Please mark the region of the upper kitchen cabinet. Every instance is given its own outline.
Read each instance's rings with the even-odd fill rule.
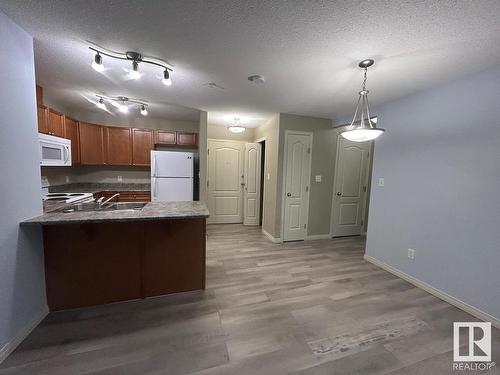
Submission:
[[[79,127],[79,122],[69,117],[66,117],[64,123],[64,137],[71,140],[71,144],[72,164],[80,164],[80,154]]]
[[[84,165],[100,165],[105,164],[103,127],[98,125],[80,122],[79,126],[80,148],[80,162]]]
[[[196,146],[197,144],[197,134],[195,133],[181,132],[177,132],[177,137],[176,141],[177,145],[186,146]]]
[[[105,127],[104,130],[105,149],[106,163],[110,165],[132,165],[132,133],[130,128],[110,127]]]
[[[48,109],[46,106],[42,105],[38,105],[37,110],[38,131],[38,132],[42,133],[49,134],[48,119]]]
[[[175,145],[176,143],[176,132],[172,131],[156,130],[155,133],[155,144],[168,145]]]
[[[132,131],[132,142],[133,146],[132,155],[132,161],[133,165],[142,166],[150,166],[150,157],[151,151],[154,146],[153,134],[153,130],[147,129],[141,129],[134,128]]]
[[[50,108],[49,107],[48,116],[48,134],[60,137],[64,137],[64,122],[65,118],[64,114],[61,113]]]

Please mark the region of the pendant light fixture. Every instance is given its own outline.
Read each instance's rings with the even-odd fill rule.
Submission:
[[[247,130],[246,129],[245,127],[241,125],[240,120],[239,118],[234,118],[234,123],[227,128],[230,132],[235,133],[242,133]]]
[[[171,74],[173,70],[173,65],[164,60],[154,57],[143,56],[141,53],[132,51],[127,51],[123,53],[114,51],[107,49],[89,41],[87,41],[89,44],[89,49],[96,53],[93,61],[91,65],[93,69],[99,72],[104,72],[103,60],[103,56],[116,59],[132,61],[132,67],[129,71],[128,78],[133,79],[139,79],[142,75],[139,70],[139,63],[151,64],[163,68],[163,74],[159,77],[165,86],[172,86]]]
[[[374,64],[374,60],[370,59],[362,60],[358,65],[359,67],[364,69],[364,78],[361,91],[360,91],[355,112],[350,125],[344,127],[341,136],[351,141],[358,142],[363,142],[373,140],[382,134],[385,130],[377,127],[375,122],[370,117],[368,98],[369,91],[366,89],[367,73],[367,69]],[[359,123],[355,121],[360,111],[360,118]]]

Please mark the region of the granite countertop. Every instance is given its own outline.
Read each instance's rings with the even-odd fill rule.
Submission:
[[[101,211],[73,212],[69,213],[61,212],[48,212],[40,216],[21,222],[21,225],[32,225],[36,224],[41,225],[72,224],[113,222],[134,221],[145,221],[171,219],[205,218],[210,215],[206,206],[203,202],[195,201],[189,201],[187,202],[149,202],[142,210],[123,210]]]
[[[150,183],[70,183],[72,184],[58,185],[49,187],[49,192],[53,193],[60,192],[65,192],[69,193],[76,192],[83,192],[94,193],[106,191],[141,191],[148,192],[152,189]]]

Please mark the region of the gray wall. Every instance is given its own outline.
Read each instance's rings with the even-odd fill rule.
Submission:
[[[262,228],[273,237],[279,238],[279,231],[276,227],[277,189],[278,161],[279,137],[279,125],[280,117],[278,113],[271,117],[265,124],[260,126],[254,130],[254,134],[255,140],[266,137],[265,160],[264,203]]]
[[[207,126],[208,116],[207,112],[201,111],[200,116],[198,131],[199,135],[198,139],[199,153],[199,173],[200,193],[199,200],[206,202],[207,200],[207,165],[208,161],[207,154],[208,145],[207,132]]]
[[[309,210],[309,218],[308,235],[326,235],[330,233],[330,223],[332,200],[334,168],[336,151],[336,141],[337,133],[332,127],[332,121],[328,119],[310,117],[286,114],[280,114],[279,125],[279,158],[278,163],[276,221],[275,228],[276,228],[275,237],[281,237],[281,226],[283,186],[285,131],[290,130],[307,131],[313,133]],[[315,175],[322,175],[322,183],[315,183]]]
[[[0,56],[0,81],[2,85],[0,92],[0,173],[2,180],[0,187],[0,359],[7,349],[6,345],[24,332],[43,315],[47,308],[46,303],[42,241],[40,228],[20,228],[19,221],[42,214],[40,171],[37,132],[33,44],[31,37],[0,12],[0,32],[2,43],[2,52]]]
[[[375,144],[373,174],[366,254],[432,286],[495,317],[500,318],[500,106],[500,67],[495,69],[425,91],[390,103],[377,110],[380,125],[387,131]],[[407,258],[408,247],[417,250],[414,262]],[[378,187],[375,182],[381,177],[385,178],[385,187]]]

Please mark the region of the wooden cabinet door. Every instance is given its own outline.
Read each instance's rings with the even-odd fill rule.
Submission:
[[[155,133],[155,144],[174,145],[176,144],[176,132],[172,131],[156,130]]]
[[[49,134],[48,121],[48,108],[42,105],[38,105],[37,110],[38,131],[38,132],[46,134]]]
[[[196,133],[178,132],[177,133],[177,142],[176,142],[178,145],[193,146],[197,145],[197,135]]]
[[[98,125],[81,122],[79,126],[80,150],[80,163],[86,165],[101,165],[105,163],[103,144],[103,128]]]
[[[133,165],[144,166],[150,166],[150,153],[153,148],[153,130],[147,129],[140,129],[134,128],[132,130],[133,148],[132,155],[133,161]]]
[[[104,127],[105,145],[106,163],[110,165],[132,165],[132,141],[131,130],[130,128],[110,127]]]
[[[64,123],[64,137],[71,140],[71,148],[72,164],[80,164],[79,133],[78,129],[79,125],[78,121],[68,117],[66,117]]]
[[[49,134],[52,135],[60,137],[64,137],[64,114],[63,114],[52,109],[49,109],[48,116],[48,126]]]

